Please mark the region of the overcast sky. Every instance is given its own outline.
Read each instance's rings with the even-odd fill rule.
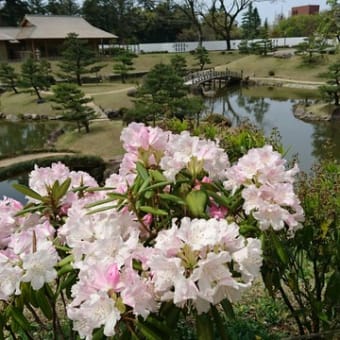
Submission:
[[[293,7],[308,5],[320,5],[320,11],[330,8],[326,4],[326,0],[278,0],[274,2],[270,1],[255,2],[254,4],[257,8],[262,21],[264,21],[267,17],[269,24],[273,22],[276,16],[280,15],[281,13],[286,17],[290,16],[292,6]]]

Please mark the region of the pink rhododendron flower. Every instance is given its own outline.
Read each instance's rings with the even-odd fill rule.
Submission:
[[[12,233],[19,227],[21,219],[15,217],[15,214],[19,212],[23,207],[21,203],[15,200],[10,198],[4,197],[4,199],[0,201],[0,249],[5,249],[10,241]]]
[[[179,171],[186,168],[194,175],[200,174],[203,170],[206,171],[211,179],[217,179],[224,178],[226,169],[229,167],[229,162],[227,154],[214,141],[202,140],[197,137],[190,136],[189,132],[185,131],[179,135],[171,134],[164,156],[161,160],[160,165],[164,171],[164,175],[170,180],[174,180]]]
[[[291,234],[301,227],[301,223],[304,219],[299,200],[294,192],[293,184],[295,175],[298,171],[297,164],[290,170],[285,169],[286,162],[278,152],[274,151],[270,145],[263,146],[265,147],[251,149],[248,153],[239,159],[238,163],[227,170],[227,179],[224,183],[224,187],[234,192],[243,185],[242,195],[244,202],[243,207],[246,214],[252,214],[259,222],[260,229],[265,230],[271,227],[275,230],[283,229],[287,225]]]

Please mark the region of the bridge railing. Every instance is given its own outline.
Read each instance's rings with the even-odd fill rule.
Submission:
[[[242,79],[242,73],[240,73],[228,70],[222,71],[218,71],[211,69],[208,70],[200,71],[191,73],[188,75],[184,77],[184,81],[187,82],[191,81],[192,86],[193,85],[198,84],[209,80],[223,78]]]

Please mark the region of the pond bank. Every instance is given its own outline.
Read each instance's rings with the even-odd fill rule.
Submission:
[[[293,109],[293,113],[296,118],[306,121],[327,121],[340,118],[340,110],[335,105],[324,102],[312,104],[306,103],[301,103],[294,105]],[[283,87],[294,88],[299,89],[318,90],[319,86],[326,84],[325,82],[307,81],[270,77],[272,78],[258,77],[249,78],[249,84],[252,84],[256,86],[262,86]]]

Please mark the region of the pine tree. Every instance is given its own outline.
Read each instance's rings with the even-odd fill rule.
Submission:
[[[253,39],[258,37],[260,33],[261,21],[258,11],[256,7],[254,9],[252,3],[250,3],[247,12],[243,15],[242,20],[242,25],[241,25],[243,32],[243,37],[249,39]]]
[[[28,0],[27,2],[30,15],[31,14],[45,14],[47,11],[47,6],[44,0]]]
[[[328,67],[328,72],[323,75],[324,76],[328,78],[329,78],[326,85],[323,85],[319,87],[319,89],[323,97],[325,97],[327,101],[332,102],[337,106],[339,106],[340,104],[340,60],[338,60],[338,61],[332,64]]]
[[[115,57],[115,62],[113,66],[113,69],[114,73],[118,73],[120,75],[122,83],[125,83],[127,78],[128,72],[134,70],[133,63],[133,58],[134,58],[138,57],[134,54],[129,51],[125,50],[119,53],[117,57]]]
[[[85,96],[85,94],[74,84],[58,84],[53,89],[53,96],[51,100],[58,104],[52,108],[59,111],[61,111],[64,119],[70,121],[76,122],[79,133],[82,125],[84,127],[87,133],[90,132],[89,123],[91,119],[95,118],[95,111],[90,107],[86,105],[88,103],[92,101],[92,99]]]
[[[205,65],[211,63],[209,56],[209,54],[205,47],[197,47],[194,52],[194,57],[197,61],[198,66],[199,64],[200,70],[203,70]]]
[[[69,33],[63,45],[62,57],[62,61],[58,65],[61,71],[60,76],[65,79],[72,82],[76,81],[76,83],[80,86],[82,85],[81,76],[84,74],[91,73],[95,69],[86,67],[93,64],[96,62],[95,53],[88,47],[86,42],[78,38],[78,35],[75,33]]]
[[[42,90],[50,87],[51,83],[50,70],[50,65],[47,61],[43,60],[42,61],[38,61],[30,57],[22,64],[21,69],[21,86],[29,88],[33,88],[40,102],[42,99],[40,92]]]
[[[3,84],[7,87],[11,88],[14,92],[16,95],[18,92],[16,88],[18,82],[19,75],[15,72],[15,68],[7,63],[1,63],[0,66],[0,79]]]

